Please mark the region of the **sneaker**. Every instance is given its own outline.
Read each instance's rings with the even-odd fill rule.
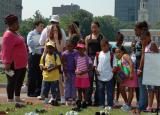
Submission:
[[[111,111],[112,109],[112,107],[110,106],[108,106],[103,109],[106,110]]]
[[[38,96],[37,99],[42,100],[46,99],[42,96]]]
[[[61,96],[61,102],[59,103],[64,104],[65,104],[65,100],[64,96]]]
[[[152,112],[152,107],[149,107],[149,105],[146,109],[147,112]]]
[[[121,110],[127,112],[131,110],[131,107],[126,104],[124,104],[121,108]]]
[[[118,100],[114,100],[113,103],[114,101],[114,105],[119,106],[120,105]]]
[[[8,99],[7,102],[9,103],[13,103],[14,101],[14,99]]]
[[[15,102],[20,103],[25,103],[25,99],[20,99],[20,96],[15,96]]]
[[[53,98],[50,98],[50,100],[48,102],[50,105],[54,99]]]
[[[51,101],[53,102],[49,103],[53,106],[59,106],[59,105],[58,101],[54,100]]]

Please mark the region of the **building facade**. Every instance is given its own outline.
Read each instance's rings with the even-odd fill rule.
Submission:
[[[149,5],[148,9],[149,13],[149,23],[151,24],[155,24],[156,22],[160,22],[160,0],[148,0],[148,5]]]
[[[121,21],[134,21],[134,22],[138,20],[138,12],[140,4],[140,0],[115,0],[115,17],[119,19]]]
[[[149,22],[149,18],[148,5],[148,0],[141,0],[140,3],[140,7],[138,13],[138,22],[146,21]]]
[[[69,5],[62,5],[59,7],[53,7],[52,10],[52,15],[55,15],[64,16],[76,11],[80,10],[80,6],[73,4]]]
[[[124,41],[127,42],[132,42],[132,41],[137,39],[136,35],[135,37],[135,33],[134,29],[121,29],[119,30],[124,36]],[[150,29],[149,32],[150,30],[152,40],[156,42],[159,47],[160,47],[160,29]]]
[[[115,17],[119,19],[121,21],[134,21],[134,22],[142,20],[145,18],[149,23],[150,25],[155,24],[155,23],[160,21],[160,0],[115,0]]]
[[[18,16],[19,20],[21,20],[22,14],[22,7],[23,9],[22,4],[22,0],[0,0],[0,33],[3,33],[5,31],[6,27],[6,25],[4,23],[4,18],[9,14],[13,14],[17,16]]]

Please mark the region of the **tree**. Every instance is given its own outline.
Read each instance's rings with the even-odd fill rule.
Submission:
[[[65,29],[66,33],[68,30],[68,28],[69,24],[70,24],[74,21],[78,21],[80,24],[80,29],[83,36],[85,36],[89,34],[90,32],[90,25],[93,19],[93,14],[92,14],[89,12],[85,10],[80,9],[79,11],[73,12],[71,14],[61,17],[61,27]]]
[[[40,12],[39,11],[38,9],[33,16],[33,17],[23,20],[22,21],[20,27],[20,32],[22,35],[23,36],[26,38],[28,34],[34,27],[32,26],[34,26],[34,22],[38,20],[39,20],[43,21],[45,25],[47,25],[49,21],[49,19],[42,16]]]
[[[115,34],[118,30],[119,21],[114,17],[112,16],[107,15],[109,16],[105,16],[99,17],[101,16],[97,17],[94,17],[94,20],[98,21],[100,24],[100,28],[101,32],[105,37],[111,41],[113,41],[115,36]]]
[[[119,29],[133,29],[135,26],[135,22],[126,22],[120,21],[119,24]]]

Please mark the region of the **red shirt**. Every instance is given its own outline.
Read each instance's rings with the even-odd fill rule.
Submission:
[[[27,48],[25,44],[24,38],[21,35],[15,34],[9,31],[6,31],[3,36],[2,43],[2,50],[1,55],[2,53],[2,58],[3,64],[10,64],[14,63],[14,68],[17,69],[25,68],[27,65],[28,56],[27,53]]]

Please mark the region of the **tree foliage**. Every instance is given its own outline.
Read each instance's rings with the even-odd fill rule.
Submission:
[[[33,17],[23,20],[22,21],[20,27],[20,32],[25,38],[27,36],[30,31],[34,28],[34,22],[38,20],[39,20],[43,21],[45,25],[47,25],[49,21],[49,19],[42,16],[40,12],[39,11],[38,9],[33,16]]]
[[[95,17],[94,20],[98,21],[100,24],[100,29],[102,34],[108,39],[112,41],[114,40],[115,34],[118,30],[119,21],[114,17],[112,16],[103,16],[101,17]]]
[[[72,13],[61,18],[61,27],[65,29],[66,33],[68,30],[68,28],[69,24],[70,24],[74,21],[78,21],[80,24],[80,29],[83,36],[85,36],[89,34],[90,32],[90,25],[93,19],[93,14],[92,14],[89,12],[85,10],[81,10],[83,9],[80,10],[75,12],[72,12]]]
[[[98,21],[100,24],[100,29],[102,34],[111,41],[113,41],[115,37],[115,36],[119,29],[133,29],[135,24],[135,22],[121,22],[116,18],[113,16],[107,15],[103,16],[93,17],[93,14],[85,10],[80,9],[79,11],[73,12],[71,14],[64,16],[60,18],[61,22],[60,23],[61,28],[63,28],[67,34],[68,32],[68,26],[74,21],[78,21],[80,24],[80,29],[83,36],[84,37],[89,34],[90,34],[90,30],[91,22],[94,20]],[[29,32],[30,31],[33,29],[33,25],[36,20],[42,20],[46,26],[49,22],[49,19],[42,16],[40,12],[37,10],[34,15],[30,18],[26,19],[21,22],[20,31],[21,35],[22,34],[25,38]],[[160,22],[154,27],[158,28],[159,27],[160,29]]]

